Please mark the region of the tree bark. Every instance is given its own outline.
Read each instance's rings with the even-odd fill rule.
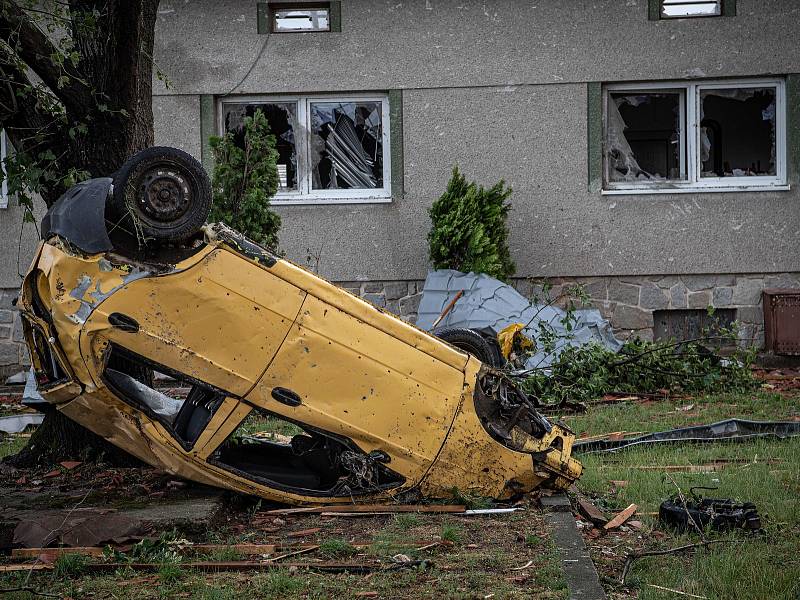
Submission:
[[[43,184],[40,192],[48,208],[66,191],[65,175],[72,170],[87,172],[90,177],[108,176],[118,169],[132,154],[153,145],[152,91],[154,30],[159,0],[68,0],[70,21],[66,28],[79,55],[78,63],[67,68],[54,64],[52,58],[59,50],[56,42],[41,29],[33,15],[38,12],[25,1],[0,0],[0,121],[16,152],[37,156],[46,149],[52,151],[51,170],[59,176]],[[91,459],[102,455],[118,463],[139,463],[135,459],[56,411],[51,410],[24,450],[7,461],[18,466],[29,466],[72,458]],[[54,118],[53,113],[19,92],[40,84],[46,86],[44,94],[62,107],[64,118]],[[81,16],[91,14],[96,24],[88,28]],[[85,133],[74,135],[77,124],[85,127]],[[47,6],[47,1],[34,6]]]

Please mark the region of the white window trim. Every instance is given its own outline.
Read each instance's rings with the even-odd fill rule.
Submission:
[[[298,191],[278,191],[269,202],[274,205],[304,205],[392,203],[391,173],[390,114],[389,99],[387,94],[323,94],[301,95],[264,95],[234,96],[222,99],[218,106],[218,127],[220,135],[224,135],[224,104],[269,104],[279,102],[296,102],[295,144],[297,159]],[[381,102],[383,169],[383,188],[376,189],[312,190],[310,127],[310,104],[316,102],[361,102],[364,101]]]
[[[780,78],[751,78],[692,82],[680,81],[614,84],[604,85],[602,99],[603,132],[602,143],[603,195],[715,192],[769,191],[785,191],[790,189],[787,180],[786,134],[787,129],[786,114],[785,81]],[[608,98],[611,92],[628,91],[666,91],[683,89],[685,101],[685,120],[679,124],[687,130],[681,134],[682,149],[686,149],[681,160],[682,172],[686,172],[688,181],[632,182],[609,182],[605,148]],[[700,135],[697,118],[700,113],[700,90],[709,89],[751,88],[776,87],[776,117],[775,122],[776,176],[724,177],[699,177],[700,163],[699,159]],[[687,169],[683,169],[684,156]]]
[[[0,209],[4,209],[8,208],[8,187],[6,167],[5,161],[7,156],[7,138],[4,130],[0,129]]]

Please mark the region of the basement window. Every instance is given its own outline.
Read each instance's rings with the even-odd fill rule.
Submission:
[[[330,5],[326,3],[320,4],[279,4],[270,4],[271,20],[271,30],[276,33],[289,32],[325,32],[330,31]]]
[[[661,18],[710,17],[722,15],[722,0],[662,0],[661,7]]]
[[[345,97],[321,96],[269,97],[248,97],[222,101],[220,122],[224,132],[232,132],[240,144],[244,144],[244,119],[259,110],[263,112],[276,139],[280,188],[273,201],[277,204],[335,203],[348,202],[386,202],[391,201],[389,123],[389,104],[387,95],[375,96],[358,95]]]
[[[787,189],[785,137],[786,125],[784,84],[782,80],[748,80],[744,81],[608,85],[604,97],[604,193],[756,190]]]
[[[654,325],[654,340],[658,342],[681,341],[686,341],[719,336],[723,329],[730,329],[735,320],[735,309],[715,309],[711,315],[707,309],[671,309],[653,311]],[[720,340],[713,340],[714,344]]]

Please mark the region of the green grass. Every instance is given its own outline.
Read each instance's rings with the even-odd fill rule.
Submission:
[[[610,513],[635,502],[640,513],[656,512],[662,501],[680,489],[687,494],[692,486],[718,487],[715,491],[703,490],[698,492],[713,497],[726,497],[756,503],[766,532],[764,537],[735,532],[727,533],[711,532],[710,538],[729,540],[694,553],[644,558],[635,563],[627,582],[637,589],[641,600],[679,597],[647,585],[656,585],[714,599],[749,600],[797,598],[800,593],[800,464],[800,437],[783,441],[760,439],[749,442],[643,447],[614,453],[577,455],[584,465],[584,473],[577,486],[581,491],[594,497],[597,505]],[[595,406],[589,413],[565,419],[570,426],[589,435],[618,431],[654,431],[735,417],[759,420],[781,420],[798,414],[798,399],[760,391],[750,395],[717,395],[687,400]],[[698,534],[676,534],[658,522],[656,516],[638,517],[644,524],[641,544],[644,549],[664,549],[698,541]],[[642,469],[643,466],[704,465],[717,460],[734,461],[713,472],[695,473]],[[660,538],[651,534],[655,529],[667,532],[668,537]],[[689,404],[696,405],[686,412],[674,409]],[[613,485],[611,481],[626,481],[624,486]],[[593,558],[602,561],[603,557],[593,552]],[[616,579],[621,564],[617,563]],[[594,542],[600,547],[602,539]]]
[[[320,542],[319,547],[320,553],[329,558],[336,558],[351,557],[358,553],[357,549],[349,543],[343,540],[337,538],[333,538]]]
[[[293,436],[302,433],[302,429],[296,425],[278,418],[266,415],[253,411],[245,419],[236,431],[236,435],[243,436],[266,432],[288,436]]]
[[[26,445],[29,440],[29,437],[25,437],[18,435],[0,433],[0,459],[17,453]]]
[[[443,523],[440,536],[443,541],[448,541],[457,544],[461,543],[463,536],[463,529],[456,525],[448,523]]]

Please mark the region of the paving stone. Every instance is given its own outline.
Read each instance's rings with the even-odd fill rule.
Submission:
[[[789,274],[781,274],[777,275],[773,275],[765,277],[764,282],[764,288],[776,288],[793,289],[800,288],[800,277]]]
[[[608,285],[608,300],[635,306],[639,304],[639,287],[631,284],[622,283],[617,280],[612,280]]]
[[[612,320],[613,327],[629,330],[635,330],[648,328],[652,328],[654,323],[651,311],[625,305],[619,305],[615,308]]]
[[[687,290],[685,286],[682,282],[677,282],[669,289],[670,297],[670,307],[676,309],[683,309],[688,307],[687,299]]]
[[[381,282],[365,282],[361,284],[362,295],[368,294],[379,293],[383,292],[384,288],[384,284]]]
[[[699,291],[697,292],[690,292],[688,295],[688,307],[691,309],[706,309],[711,303],[711,293],[708,291]]]
[[[652,283],[648,282],[641,285],[639,304],[642,308],[657,310],[655,309],[663,309],[669,307],[669,299],[662,289]]]
[[[656,285],[661,288],[668,289],[680,282],[680,277],[676,276],[665,276],[655,281]]]
[[[607,286],[607,281],[603,278],[583,281],[580,282],[583,286],[584,291],[590,298],[603,300],[607,298],[606,294]]]
[[[681,277],[682,281],[690,291],[698,291],[711,289],[717,285],[717,275],[687,275]]]
[[[758,305],[761,301],[761,294],[763,287],[763,280],[759,279],[738,278],[735,286],[733,289],[733,304],[738,305]]]
[[[365,300],[379,307],[386,307],[386,300],[383,294],[373,293],[364,293],[362,297]]]
[[[713,290],[712,299],[712,305],[715,307],[727,307],[732,305],[733,301],[733,288],[729,287],[718,287]]]
[[[413,295],[402,298],[399,301],[400,314],[405,315],[418,312],[418,310],[422,295],[421,292]]]
[[[754,323],[758,324],[763,323],[763,308],[759,306],[749,306],[747,307],[739,307],[736,311],[736,320],[737,320],[743,323]]]
[[[404,281],[397,282],[387,282],[384,286],[384,293],[387,300],[396,300],[405,296],[408,294],[408,283]]]
[[[12,342],[0,342],[0,365],[6,366],[7,365],[15,365],[19,364],[19,344]]]

